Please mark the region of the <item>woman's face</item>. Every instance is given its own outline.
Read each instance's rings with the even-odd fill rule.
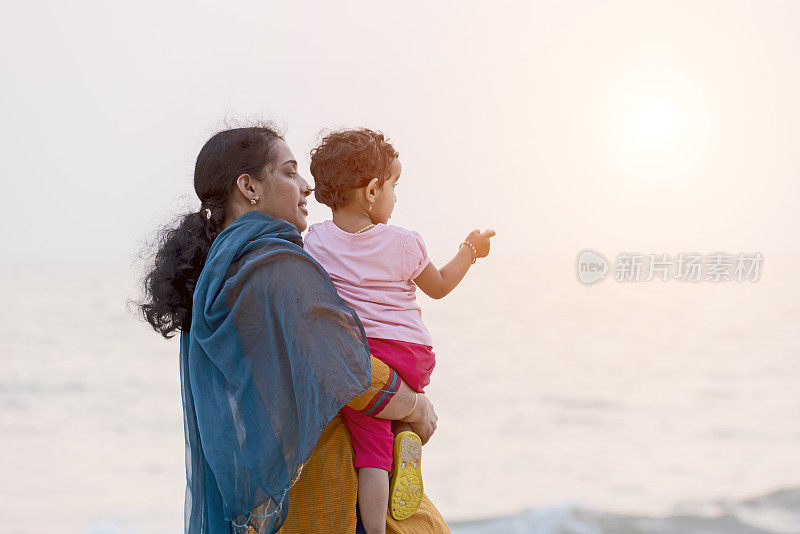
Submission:
[[[275,155],[273,162],[268,167],[267,177],[257,184],[257,194],[259,201],[254,207],[260,211],[276,218],[282,219],[294,225],[301,232],[307,228],[306,218],[308,214],[306,207],[307,202],[306,197],[312,192],[308,184],[297,171],[297,163],[288,145],[282,139],[276,139],[272,148]]]

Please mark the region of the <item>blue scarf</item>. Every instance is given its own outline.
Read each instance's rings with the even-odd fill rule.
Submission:
[[[286,494],[302,463],[308,459],[323,429],[346,403],[369,387],[371,379],[367,340],[357,314],[340,299],[325,270],[303,250],[300,234],[293,225],[259,212],[247,212],[216,237],[195,288],[190,330],[181,334],[180,364],[186,446],[187,490],[185,508],[186,534],[226,534],[245,531],[251,525],[258,534],[275,532],[283,523],[289,510]]]

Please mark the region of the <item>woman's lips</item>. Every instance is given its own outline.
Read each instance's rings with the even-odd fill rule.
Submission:
[[[307,209],[304,205],[299,205],[300,211],[306,216],[310,215]]]

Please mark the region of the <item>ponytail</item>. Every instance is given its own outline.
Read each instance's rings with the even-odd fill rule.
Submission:
[[[229,194],[240,174],[249,174],[256,177],[263,176],[270,160],[272,140],[282,138],[273,128],[265,126],[226,130],[218,133],[209,140],[200,151],[195,168],[194,182],[195,190],[201,201],[200,211],[181,216],[174,225],[164,229],[159,239],[152,268],[143,280],[144,301],[139,304],[143,317],[162,337],[171,338],[178,331],[189,332],[191,324],[193,293],[213,241],[224,227]]]
[[[193,292],[212,242],[207,231],[207,221],[202,213],[191,213],[182,217],[176,226],[164,230],[156,255],[153,270],[144,278],[144,290],[147,301],[141,305],[143,315],[156,331],[166,338],[172,337],[177,330],[186,331],[190,329]]]

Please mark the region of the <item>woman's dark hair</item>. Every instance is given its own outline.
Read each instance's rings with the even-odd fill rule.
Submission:
[[[381,132],[363,128],[331,132],[325,136],[319,145],[311,151],[310,171],[315,181],[315,196],[316,200],[334,209],[346,204],[351,198],[353,190],[365,186],[374,178],[378,178],[378,185],[382,185],[389,176],[391,163],[399,154]]]
[[[229,129],[219,132],[206,142],[197,158],[194,174],[194,189],[202,204],[199,211],[181,216],[174,225],[161,230],[152,267],[144,279],[144,301],[139,304],[144,317],[156,331],[166,338],[172,337],[176,331],[189,331],[191,323],[193,292],[213,240],[221,231],[227,216],[228,199],[240,175],[249,174],[257,179],[264,179],[274,156],[273,147],[275,140],[284,138],[274,129],[267,126]]]

